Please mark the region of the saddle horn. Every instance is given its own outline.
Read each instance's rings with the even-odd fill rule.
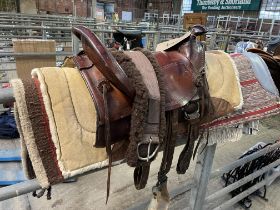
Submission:
[[[198,37],[196,36],[200,36],[206,34],[208,32],[204,26],[202,25],[194,25],[192,28],[191,32],[194,36]]]
[[[128,98],[133,99],[135,92],[127,76],[121,67],[115,59],[98,38],[91,30],[83,26],[72,27],[72,32],[77,38],[81,40],[83,48],[88,57],[99,70],[111,83],[128,97]]]

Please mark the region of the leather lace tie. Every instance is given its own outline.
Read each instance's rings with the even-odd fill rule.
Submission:
[[[108,167],[107,185],[106,200],[106,204],[107,204],[110,192],[110,179],[111,175],[112,157],[111,141],[110,128],[110,123],[109,112],[108,107],[107,94],[110,88],[108,84],[104,83],[102,87],[103,89],[103,95],[105,111],[105,130],[104,128],[105,134],[104,132],[106,143],[106,151],[108,155],[109,162]]]

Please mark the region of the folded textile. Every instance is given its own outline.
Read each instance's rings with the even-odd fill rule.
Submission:
[[[192,33],[188,32],[186,33],[182,36],[178,38],[174,38],[174,39],[159,43],[156,47],[156,51],[165,51],[175,46],[176,45],[177,45],[184,42],[188,39],[191,34]]]
[[[19,133],[18,133],[15,120],[13,115],[10,110],[5,112],[0,115],[0,138],[5,139],[17,138],[19,137]]]
[[[243,124],[250,126],[253,126],[253,131],[255,128],[253,124],[250,125],[250,122],[258,120],[267,117],[275,115],[280,113],[280,98],[277,96],[272,94],[262,87],[262,86],[256,77],[252,67],[251,62],[247,57],[241,54],[231,54],[231,56],[234,61],[239,73],[239,81],[240,81],[243,98],[244,103],[242,109],[234,112],[226,116],[221,117],[209,123],[202,125],[203,128],[210,130],[208,137],[205,133],[203,137],[208,139],[209,144],[213,144],[219,142],[232,141],[236,141],[240,139],[243,131],[247,132]],[[232,136],[235,138],[228,138]]]
[[[250,61],[244,55],[240,54],[232,54],[231,56],[235,63],[239,72],[239,78],[244,102],[242,110],[237,111],[229,115],[215,120],[210,123],[204,125],[204,127],[207,127],[211,129],[218,128],[224,126],[231,126],[242,123],[260,119],[274,115],[275,115],[280,113],[280,103],[279,105],[280,98],[269,93],[261,86],[254,73]]]
[[[11,81],[14,92],[14,95],[16,100],[15,109],[15,114],[18,130],[20,134],[21,140],[22,158],[23,168],[27,178],[33,178],[37,177],[39,183],[43,188],[47,188],[50,184],[47,178],[47,175],[38,151],[35,141],[34,132],[33,133],[31,122],[29,118],[25,95],[25,91],[24,86],[22,80],[16,79]],[[32,162],[32,165],[29,164]]]

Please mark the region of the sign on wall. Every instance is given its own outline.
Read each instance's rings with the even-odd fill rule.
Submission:
[[[193,11],[198,11],[217,10],[259,10],[261,2],[261,0],[194,0],[192,1],[192,5],[191,7]]]
[[[132,12],[126,11],[122,11],[122,21],[129,22],[133,21],[132,20]]]

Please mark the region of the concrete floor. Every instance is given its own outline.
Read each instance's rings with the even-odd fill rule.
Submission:
[[[108,210],[120,210],[127,209],[131,210],[140,209],[146,209],[148,203],[151,197],[151,188],[156,182],[156,178],[161,159],[159,156],[153,163],[151,168],[150,177],[146,188],[140,191],[135,190],[133,183],[133,169],[124,164],[113,167],[111,181],[111,192],[108,204],[105,205],[106,188],[107,170],[101,170],[91,174],[79,178],[77,182],[73,183],[61,184],[53,187],[52,196],[52,200],[49,201],[44,197],[40,199],[33,198],[31,194],[22,196],[5,201],[0,202],[0,209],[3,210],[27,210],[31,209],[36,210],[46,210],[50,209],[57,210],[94,210]],[[266,142],[271,142],[280,138],[280,129],[276,129],[279,126],[280,120],[279,116],[262,121],[260,133],[254,136],[244,136],[240,142],[231,142],[218,145],[214,161],[213,169],[219,168],[235,160],[245,151],[252,146],[261,141]],[[174,158],[174,162],[171,170],[169,176],[168,188],[171,195],[171,203],[170,210],[184,209],[188,206],[190,194],[190,191],[186,183],[191,179],[194,169],[194,160],[191,164],[190,168],[185,175],[177,175],[175,169],[178,158],[183,146],[176,147]],[[280,201],[279,197],[280,191],[280,179],[278,178],[268,189],[267,196],[269,203],[257,197],[253,197],[253,203],[252,210],[280,210]],[[208,194],[212,193],[221,188],[223,183],[219,177],[218,179],[211,180],[209,185]],[[231,198],[230,194],[210,205],[207,209],[211,209],[220,202]],[[229,210],[242,210],[240,206],[236,205]]]

